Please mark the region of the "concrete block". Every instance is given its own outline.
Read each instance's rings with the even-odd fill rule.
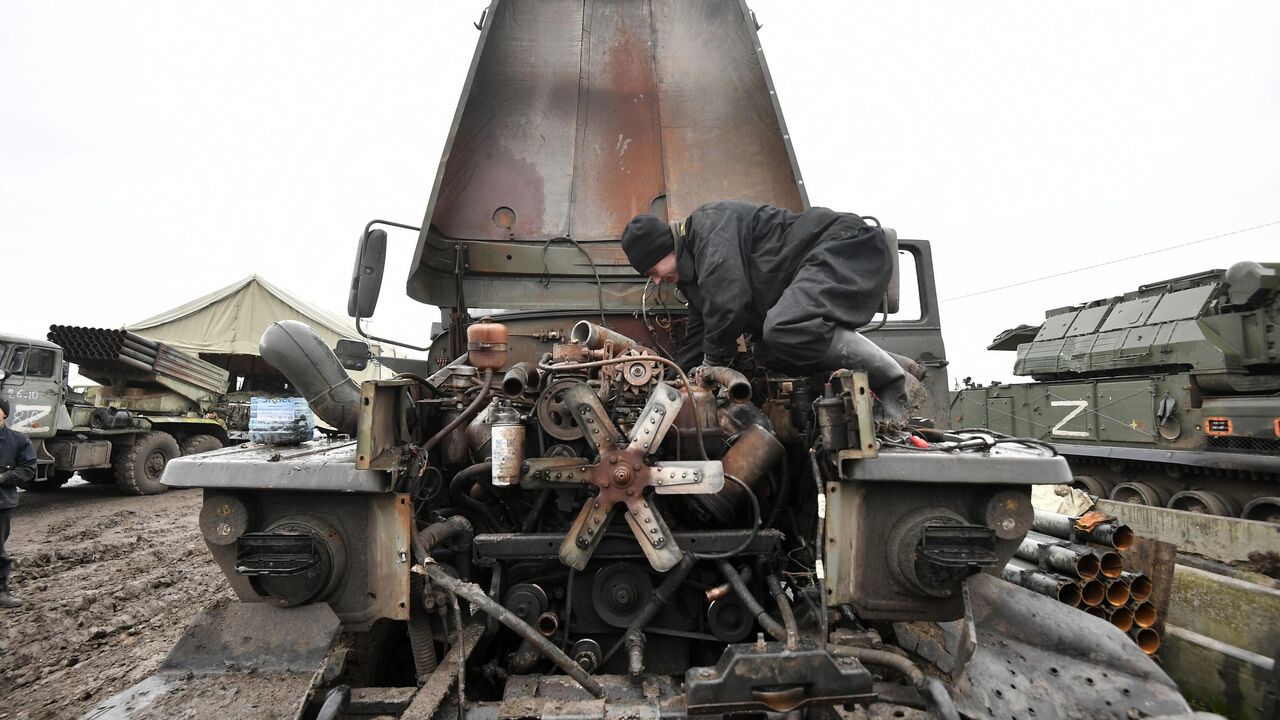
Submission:
[[[1170,624],[1265,657],[1273,658],[1280,650],[1280,590],[1178,564],[1175,568],[1173,587],[1167,619]]]
[[[1161,651],[1164,668],[1175,681],[1184,695],[1198,706],[1236,718],[1262,718],[1270,695],[1276,692],[1275,683],[1274,660],[1224,643],[1175,625],[1168,625]]]

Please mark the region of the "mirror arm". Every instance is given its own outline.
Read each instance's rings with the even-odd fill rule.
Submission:
[[[364,230],[364,234],[366,237],[374,225],[382,225],[421,232],[421,228],[420,227],[403,224],[392,221],[388,221],[379,219],[374,219],[367,223]]]
[[[376,342],[388,344],[418,351],[429,351],[431,346],[422,347],[372,335],[366,332],[362,325],[363,318],[356,317],[356,330],[362,337]]]

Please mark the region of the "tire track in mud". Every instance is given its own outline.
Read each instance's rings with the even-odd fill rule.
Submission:
[[[197,526],[201,493],[188,491],[141,497],[120,497],[108,488],[74,484],[54,493],[22,493],[8,547],[15,563],[11,586],[25,605],[19,609],[0,612],[0,719],[17,720],[76,717],[153,672],[198,610],[233,596],[209,556]]]

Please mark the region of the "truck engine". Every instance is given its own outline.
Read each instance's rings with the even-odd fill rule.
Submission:
[[[165,481],[206,489],[200,524],[214,558],[243,604],[266,614],[255,621],[228,616],[185,638],[170,658],[176,668],[209,653],[210,639],[261,622],[269,649],[256,658],[289,655],[273,645],[314,635],[315,655],[330,681],[316,688],[314,678],[307,708],[320,717],[363,717],[351,711],[372,688],[417,687],[404,717],[589,717],[592,708],[673,715],[820,717],[837,709],[882,705],[953,717],[1002,704],[1015,715],[1043,701],[1012,691],[974,693],[982,683],[956,685],[952,675],[1044,675],[1050,665],[1036,665],[1031,653],[1057,653],[1053,673],[1091,667],[1099,651],[1154,669],[1125,638],[1093,638],[1078,618],[1059,618],[1058,638],[1030,634],[1012,655],[1007,637],[995,631],[1011,615],[1039,614],[1041,631],[1066,606],[1002,582],[993,574],[1008,561],[1032,522],[1030,483],[1066,482],[1063,460],[1036,441],[920,427],[877,430],[864,373],[839,370],[825,378],[725,371],[691,377],[629,335],[588,321],[553,328],[545,317],[486,319],[469,325],[467,352],[427,377],[409,373],[355,387],[336,358],[304,324],[277,322],[262,336],[262,352],[310,397],[318,416],[357,440],[313,442],[295,448],[249,445],[175,463]],[[1135,684],[1119,671],[1098,688],[1107,708],[1181,706],[1176,690],[1159,683]],[[322,705],[347,707],[347,715],[324,715]]]

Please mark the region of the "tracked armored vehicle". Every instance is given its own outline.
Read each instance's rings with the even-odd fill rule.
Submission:
[[[1030,484],[1069,481],[1066,463],[1036,442],[976,433],[877,434],[865,375],[854,368],[816,377],[781,376],[753,367],[744,351],[738,369],[687,378],[666,357],[682,340],[682,306],[655,293],[627,265],[617,238],[627,218],[644,210],[679,219],[703,202],[730,195],[800,209],[807,201],[747,6],[738,2],[500,1],[490,6],[409,271],[409,296],[441,307],[449,327],[429,344],[430,371],[355,386],[332,353],[303,324],[279,322],[262,336],[262,355],[304,393],[319,416],[355,439],[288,447],[249,445],[172,463],[165,482],[205,490],[199,526],[239,601],[212,609],[187,632],[156,675],[93,712],[135,716],[514,718],[840,717],[1159,717],[1191,714],[1169,678],[1120,629],[997,577],[1032,523]],[[946,375],[928,242],[903,239],[897,280],[871,337],[925,364],[935,403],[945,399]],[[358,319],[370,316],[380,287],[386,234],[375,227],[362,236],[348,308]]]
[[[952,395],[952,423],[957,427],[980,426],[1011,434],[1050,441],[1071,464],[1075,484],[1093,494],[1127,502],[1280,523],[1280,263],[1241,262],[1230,267],[1145,285],[1125,295],[1048,311],[1044,324],[1011,329],[998,336],[989,349],[1017,351],[1014,374],[1031,377],[1035,382],[966,389]]]

